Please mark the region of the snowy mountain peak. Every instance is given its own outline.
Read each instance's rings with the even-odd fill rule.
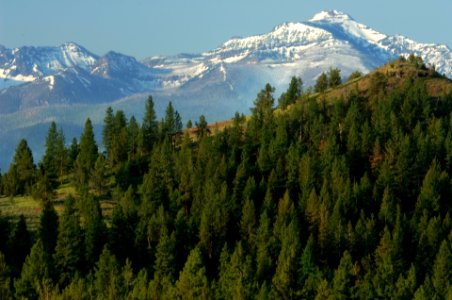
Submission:
[[[313,22],[316,21],[336,21],[353,20],[353,18],[347,14],[340,11],[334,10],[326,10],[318,13],[313,16],[309,21]]]
[[[331,11],[323,11],[317,14],[307,22],[308,24],[322,28],[331,32],[336,35],[345,36],[352,38],[361,40],[367,43],[376,44],[387,37],[386,35],[376,31],[369,27],[356,21],[348,15],[338,11],[335,10]]]

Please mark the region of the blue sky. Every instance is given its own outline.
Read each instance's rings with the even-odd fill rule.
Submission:
[[[452,0],[380,0],[376,1],[360,0],[280,0],[276,1],[260,0],[82,0],[76,1],[60,0],[0,0],[0,44],[10,48],[24,45],[53,46],[68,41],[77,42],[100,56],[111,49],[140,59],[157,54],[197,53],[215,48],[233,36],[245,36],[267,32],[280,23],[291,21],[305,21],[317,12],[326,9],[336,9],[347,13],[358,21],[386,34],[402,34],[419,42],[444,43],[452,48]]]

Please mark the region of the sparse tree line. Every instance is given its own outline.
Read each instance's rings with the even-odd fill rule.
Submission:
[[[437,100],[430,98],[423,79],[406,80],[402,87],[365,96],[353,91],[346,99],[337,99],[329,105],[322,105],[308,92],[303,91],[301,79],[293,78],[288,89],[278,100],[281,111],[275,115],[274,88],[267,84],[257,96],[249,120],[237,113],[230,126],[214,134],[208,134],[205,117],[199,119],[196,140],[182,130],[182,122],[176,110],[169,104],[163,121],[157,121],[151,97],[147,99],[144,117],[140,125],[133,116],[128,119],[122,111],[106,110],[102,139],[106,153],[98,153],[91,122],[87,121],[79,143],[75,141],[66,149],[62,131],[53,123],[48,132],[45,156],[36,168],[25,140],[19,144],[11,168],[1,178],[3,193],[10,195],[32,193],[44,203],[37,232],[28,232],[24,217],[15,222],[0,217],[0,299],[240,299],[447,299],[452,296],[452,201],[452,94]],[[52,204],[53,192],[68,177],[76,187],[77,194],[66,199],[63,212],[58,217]],[[110,218],[102,215],[99,199],[111,199],[116,204]]]

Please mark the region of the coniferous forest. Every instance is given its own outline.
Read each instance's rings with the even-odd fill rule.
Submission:
[[[152,97],[147,98],[142,121],[110,108],[106,111],[101,144],[96,142],[91,121],[87,119],[82,136],[67,144],[62,130],[54,123],[49,127],[45,154],[36,165],[26,140],[20,141],[10,167],[1,177],[1,194],[12,199],[20,195],[30,195],[42,205],[38,225],[30,226],[24,216],[0,216],[0,299],[452,299],[452,83],[423,64],[419,58],[411,57],[407,60],[401,58],[365,76],[357,72],[343,83],[338,68],[322,74],[314,88],[304,88],[301,79],[293,78],[287,90],[276,101],[274,89],[268,83],[257,95],[250,116],[237,114],[222,130],[214,130],[203,116],[184,125],[176,108],[169,104],[162,119],[156,116]],[[74,191],[60,200],[55,192],[61,185],[70,185]],[[109,213],[99,204],[107,200],[113,207]],[[437,93],[443,86],[450,89],[448,93]]]

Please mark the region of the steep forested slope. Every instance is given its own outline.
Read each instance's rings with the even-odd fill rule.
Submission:
[[[162,122],[156,120],[152,98],[148,98],[145,116],[141,123],[119,111],[107,110],[102,138],[107,152],[99,155],[89,120],[80,141],[64,151],[50,145],[61,145],[62,135],[54,124],[49,130],[47,152],[36,171],[25,141],[20,144],[10,170],[2,178],[3,192],[10,195],[29,192],[44,203],[39,230],[29,235],[23,217],[17,221],[1,218],[0,271],[2,297],[102,299],[188,299],[201,298],[290,299],[295,298],[336,299],[364,298],[427,299],[451,297],[452,263],[451,179],[452,173],[452,82],[424,66],[421,60],[398,60],[372,73],[330,89],[319,89],[317,93],[301,90],[301,81],[294,79],[279,101],[280,106],[275,112],[272,86],[268,85],[258,94],[250,118],[237,114],[223,130],[214,132],[202,116],[192,129],[183,131],[179,113],[170,105]],[[69,177],[78,192],[66,199],[64,210],[58,218],[53,208],[52,190]],[[107,199],[115,203],[112,214],[103,217],[99,202]],[[27,170],[28,177],[15,177],[18,169]],[[331,80],[331,69],[326,87],[341,84]]]

